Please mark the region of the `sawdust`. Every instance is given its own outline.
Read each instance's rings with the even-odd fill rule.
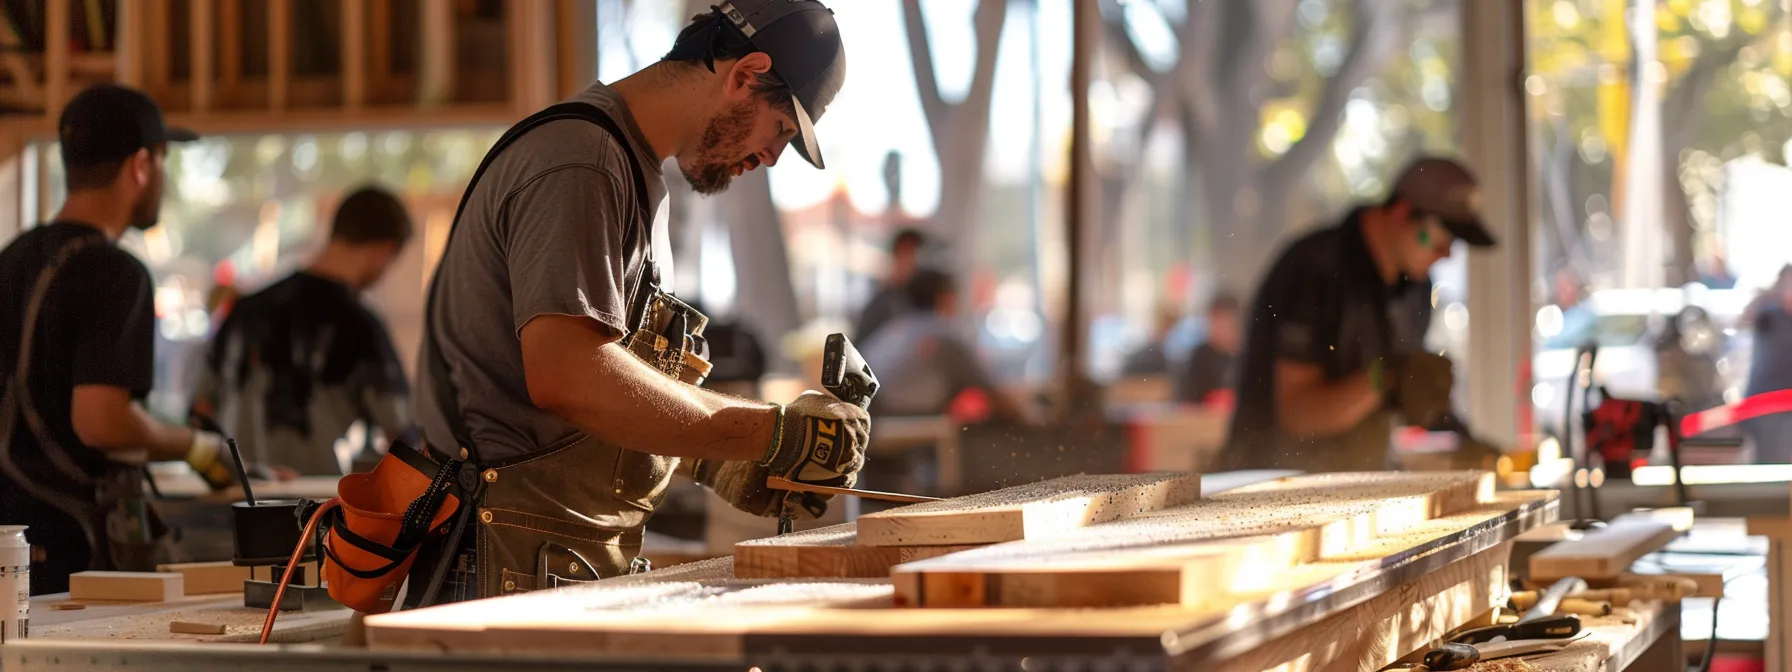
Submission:
[[[857,526],[853,523],[842,524],[759,539],[737,542],[736,546],[761,546],[776,547],[799,546],[807,547],[822,546],[857,546]]]

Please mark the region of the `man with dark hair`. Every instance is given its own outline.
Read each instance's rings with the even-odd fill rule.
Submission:
[[[53,221],[23,233],[0,252],[0,436],[0,524],[23,525],[32,548],[31,594],[66,592],[69,574],[89,570],[153,570],[154,551],[165,530],[143,496],[143,462],[184,460],[216,489],[230,484],[232,470],[221,457],[219,435],[166,424],[151,417],[139,403],[153,387],[155,319],[152,279],[144,265],[115,244],[129,230],[153,227],[158,220],[168,143],[196,139],[190,131],[165,127],[159,107],[140,91],[102,84],[82,91],[63,109],[58,128],[59,149],[66,169],[68,197]]]
[[[870,421],[860,408],[814,392],[783,406],[731,397],[698,387],[710,365],[701,357],[706,317],[663,291],[651,248],[652,224],[665,192],[660,165],[671,158],[697,193],[720,194],[737,175],[777,163],[787,145],[816,167],[824,165],[814,126],[845,79],[844,47],[831,12],[817,0],[729,0],[692,19],[663,59],[611,85],[598,84],[515,125],[487,155],[468,187],[429,292],[415,410],[431,458],[479,469],[467,533],[426,540],[412,571],[411,602],[457,601],[616,575],[635,567],[644,525],[663,499],[673,473],[684,473],[744,511],[772,518],[796,509],[820,516],[826,498],[793,496],[766,487],[770,475],[823,485],[852,486],[862,462]]]
[[[1465,166],[1443,158],[1420,158],[1403,169],[1389,197],[1380,204],[1353,209],[1339,225],[1318,230],[1294,242],[1273,262],[1254,299],[1229,442],[1222,457],[1228,468],[1291,468],[1317,472],[1385,469],[1396,417],[1406,425],[1428,426],[1451,417],[1450,395],[1454,379],[1450,360],[1424,350],[1423,340],[1432,316],[1430,267],[1451,255],[1455,240],[1481,248],[1496,242],[1480,219],[1477,182]]]
[[[190,419],[203,426],[213,423],[240,442],[246,459],[262,464],[277,465],[309,476],[344,473],[334,447],[357,420],[365,424],[370,443],[374,427],[394,439],[409,426],[408,386],[383,321],[359,301],[359,295],[377,282],[412,236],[413,224],[401,200],[381,187],[368,186],[350,193],[335,211],[327,245],[306,268],[238,302],[215,335],[189,411]]]
[[[924,234],[916,229],[906,228],[901,230],[893,237],[890,247],[890,268],[884,284],[865,306],[855,327],[854,338],[867,342],[881,328],[897,317],[914,309],[927,310],[928,304],[917,305],[909,303],[905,287],[920,266],[920,257],[926,242]]]
[[[1002,390],[977,355],[974,348],[956,329],[952,320],[957,313],[959,301],[957,282],[950,276],[934,269],[917,270],[905,286],[908,303],[916,309],[897,318],[862,346],[862,354],[870,368],[879,375],[880,390],[871,407],[876,415],[937,415],[946,413],[951,402],[966,390],[978,390],[988,398],[992,418],[1005,422],[1028,423],[1029,415]]]
[[[1187,404],[1223,405],[1236,385],[1236,360],[1242,345],[1242,324],[1240,318],[1240,302],[1234,295],[1220,294],[1211,300],[1206,311],[1206,323],[1207,338],[1191,353],[1177,382],[1178,400]]]

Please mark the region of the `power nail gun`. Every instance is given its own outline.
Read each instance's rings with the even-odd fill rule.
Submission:
[[[877,378],[860,354],[845,335],[837,333],[828,336],[824,352],[821,379],[822,387],[838,399],[867,410],[878,388]],[[790,491],[785,494],[778,526],[778,535],[786,534],[792,530],[795,514],[793,507],[800,504],[817,516],[826,509],[820,497],[812,493]]]

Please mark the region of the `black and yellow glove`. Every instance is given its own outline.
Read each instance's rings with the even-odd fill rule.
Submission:
[[[869,436],[869,418],[863,409],[820,393],[808,392],[786,406],[780,406],[772,443],[763,459],[758,462],[701,462],[694,466],[694,480],[707,486],[738,509],[764,517],[777,517],[784,513],[785,497],[799,497],[800,507],[818,518],[826,511],[826,501],[832,496],[774,490],[766,487],[767,478],[773,476],[816,485],[851,488],[856,484]]]
[[[235,472],[225,449],[225,440],[218,434],[202,430],[193,430],[193,439],[185,460],[190,467],[201,477],[214,492],[223,490],[236,483]]]

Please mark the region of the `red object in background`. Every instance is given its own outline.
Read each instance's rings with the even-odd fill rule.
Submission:
[[[1765,415],[1792,412],[1792,390],[1779,390],[1754,395],[1734,404],[1714,408],[1687,416],[1683,419],[1681,427],[1683,436],[1689,437]]]
[[[1607,397],[1597,406],[1583,415],[1586,445],[1602,457],[1605,473],[1608,477],[1627,478],[1631,469],[1640,459],[1644,464],[1653,447],[1654,430],[1660,418],[1649,403],[1645,402]]]
[[[1236,407],[1236,396],[1234,391],[1230,389],[1218,389],[1209,393],[1202,401],[1204,407],[1212,411],[1230,414]]]
[[[224,286],[234,286],[236,282],[236,272],[233,263],[227,259],[219,262],[214,266],[213,273],[213,280],[215,285]]]
[[[1720,655],[1712,661],[1711,672],[1764,672],[1765,664],[1764,659],[1737,655]]]
[[[962,424],[973,424],[987,421],[991,415],[991,406],[989,396],[982,390],[973,388],[964,390],[959,394],[948,404],[947,413],[955,422]]]

